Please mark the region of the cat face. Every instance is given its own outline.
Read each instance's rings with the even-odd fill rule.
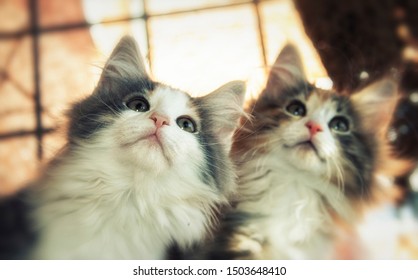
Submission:
[[[201,147],[199,143],[199,133],[201,133],[201,120],[197,109],[193,104],[192,100],[188,95],[183,92],[159,85],[157,85],[152,92],[146,92],[145,94],[135,93],[129,94],[124,98],[123,103],[126,107],[117,118],[111,128],[111,134],[114,135],[114,142],[121,155],[125,155],[127,160],[131,160],[131,163],[138,163],[138,158],[142,167],[151,167],[154,171],[156,167],[164,169],[176,163],[174,162],[186,164],[194,159],[202,159],[203,155]]]
[[[299,168],[319,174],[323,174],[341,172],[341,165],[345,162],[345,158],[352,155],[345,154],[345,151],[353,153],[352,157],[358,157],[356,154],[360,153],[371,153],[363,146],[367,145],[361,137],[361,128],[358,123],[358,118],[348,98],[310,87],[305,90],[294,95],[286,95],[281,103],[277,106],[273,116],[277,118],[276,123],[275,135],[280,139],[277,148],[282,156],[284,156],[290,163]]]
[[[241,153],[269,155],[275,157],[300,170],[310,173],[314,176],[321,176],[338,185],[343,186],[348,194],[358,195],[366,192],[365,188],[369,185],[375,164],[378,128],[382,127],[381,114],[385,114],[388,97],[394,89],[392,84],[384,82],[372,86],[356,94],[352,97],[313,87],[306,81],[299,56],[293,47],[287,46],[279,56],[272,69],[265,89],[261,93],[257,100],[253,101],[248,107],[253,116],[253,121],[242,124],[248,129],[237,133],[235,137],[234,155]]]
[[[152,81],[147,74],[135,42],[129,37],[125,37],[117,46],[106,64],[100,81],[93,94],[73,107],[70,117],[72,121],[70,126],[69,139],[73,146],[82,145],[101,150],[105,153],[111,153],[117,161],[153,174],[158,174],[168,169],[182,169],[201,174],[202,179],[215,184],[228,176],[228,154],[233,131],[241,114],[244,91],[243,82],[232,82],[203,97],[193,98],[183,91]],[[213,168],[215,160],[218,168]]]

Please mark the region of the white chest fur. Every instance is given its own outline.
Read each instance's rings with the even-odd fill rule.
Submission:
[[[155,177],[135,168],[121,165],[109,158],[103,159],[97,154],[94,163],[75,157],[52,171],[40,184],[34,195],[35,203],[34,220],[40,231],[39,239],[31,257],[39,259],[160,259],[165,257],[167,247],[175,242],[184,247],[202,239],[210,226],[211,209],[224,198],[220,194],[200,181],[195,174],[186,168],[168,171]],[[112,176],[108,174],[118,174],[118,176]]]
[[[251,247],[254,257],[264,259],[317,259],[330,258],[332,254],[330,235],[332,235],[332,220],[329,210],[331,209],[344,218],[349,218],[351,210],[343,194],[338,187],[321,178],[315,177],[305,171],[300,170],[279,159],[271,157],[264,159],[262,166],[260,160],[254,159],[247,162],[241,170],[239,190],[242,196],[236,210],[258,215],[255,219],[250,219],[244,230],[252,239],[257,240],[260,246],[254,246],[254,242],[250,245],[242,243],[243,247]]]

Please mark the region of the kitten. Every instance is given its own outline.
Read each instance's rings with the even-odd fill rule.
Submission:
[[[349,222],[353,221],[354,216],[353,202],[369,197],[378,155],[377,140],[384,125],[385,114],[393,107],[395,84],[388,80],[375,83],[350,97],[314,87],[307,82],[298,52],[293,46],[287,45],[281,52],[269,74],[266,86],[257,98],[249,102],[247,110],[252,120],[242,119],[242,128],[235,133],[231,155],[236,163],[238,171],[238,196],[231,211],[225,215],[221,232],[216,239],[210,254],[211,258],[226,259],[230,258],[243,259],[328,259],[336,257],[333,250],[333,238],[335,234],[334,218]]]
[[[182,250],[204,239],[213,226],[217,208],[226,203],[235,183],[235,175],[228,155],[231,145],[233,132],[243,111],[244,83],[237,81],[226,84],[209,95],[193,98],[184,92],[151,80],[147,74],[136,43],[131,37],[125,36],[117,45],[106,64],[98,85],[92,95],[73,106],[69,114],[70,122],[67,147],[47,169],[44,176],[29,189],[27,198],[32,208],[30,216],[37,234],[36,241],[27,258],[46,259],[167,259],[168,249],[175,244]]]

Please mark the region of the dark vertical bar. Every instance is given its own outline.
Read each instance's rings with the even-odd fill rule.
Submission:
[[[267,67],[268,63],[267,60],[267,56],[266,52],[264,35],[263,26],[262,17],[260,13],[260,7],[259,9],[260,0],[253,0],[254,7],[256,12],[257,23],[259,38],[260,43],[262,51],[263,61],[264,67]]]
[[[34,70],[33,68],[34,90],[34,105],[36,124],[37,151],[37,158],[41,160],[43,156],[42,139],[43,141],[42,118],[41,92],[40,87],[40,67],[39,63],[40,59],[39,44],[39,35],[40,35],[38,23],[38,9],[37,0],[30,0],[30,18],[32,29],[32,51]]]
[[[147,44],[148,54],[147,54],[149,66],[149,68],[152,75],[152,53],[150,41],[150,35],[149,16],[147,10],[147,0],[142,0],[143,8],[144,13],[143,17],[145,24],[145,28]],[[142,1],[141,0],[137,0],[140,1]]]

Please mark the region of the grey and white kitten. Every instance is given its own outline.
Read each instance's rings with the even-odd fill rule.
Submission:
[[[27,190],[30,204],[32,208],[30,217],[37,234],[35,244],[26,257],[33,259],[165,259],[169,249],[174,244],[183,249],[205,238],[213,225],[218,207],[226,203],[235,183],[235,177],[231,162],[228,156],[234,130],[243,111],[244,83],[239,81],[229,83],[206,96],[193,98],[184,92],[151,80],[147,74],[136,43],[133,38],[127,36],[121,39],[105,65],[101,78],[92,95],[74,105],[69,114],[70,122],[67,147],[46,170],[45,174],[34,186]]]
[[[266,86],[257,98],[249,102],[247,110],[253,120],[242,119],[242,129],[236,131],[231,155],[237,166],[239,178],[238,183],[238,196],[231,211],[225,215],[222,229],[211,248],[210,257],[224,259],[330,259],[336,257],[333,244],[335,233],[335,218],[351,223],[354,216],[353,202],[369,197],[378,155],[378,138],[390,113],[395,95],[395,83],[389,80],[377,82],[350,97],[314,87],[307,82],[298,52],[293,46],[287,45],[280,54],[270,72]]]

